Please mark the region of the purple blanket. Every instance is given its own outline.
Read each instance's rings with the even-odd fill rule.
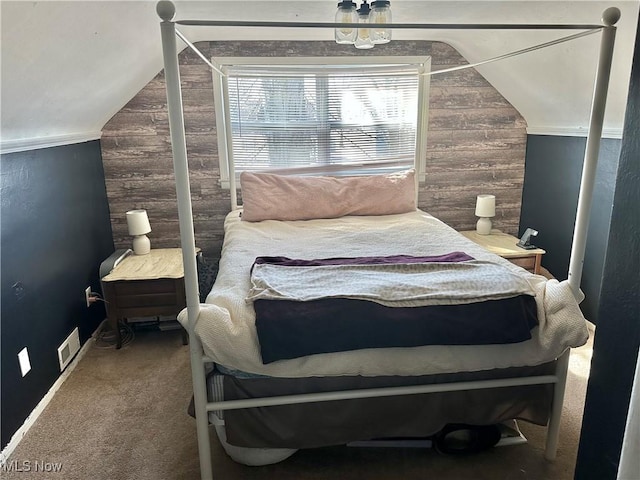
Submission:
[[[263,363],[317,354],[370,348],[411,347],[430,345],[472,345],[518,343],[531,338],[530,330],[537,325],[537,309],[534,296],[518,295],[510,298],[462,304],[409,307],[389,307],[371,301],[341,298],[329,298],[307,301],[271,300],[259,299],[254,302],[256,325]],[[406,256],[339,258],[311,260],[290,259],[286,257],[258,257],[255,263],[270,263],[275,265],[300,267],[324,265],[441,262],[462,262],[474,259],[461,252],[454,252],[446,255],[427,257],[414,257]]]

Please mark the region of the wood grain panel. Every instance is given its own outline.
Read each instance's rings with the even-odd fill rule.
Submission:
[[[457,229],[466,230],[475,228],[475,197],[482,192],[496,194],[496,216],[494,226],[508,233],[518,234],[526,142],[526,125],[520,114],[473,68],[431,76],[430,108],[426,179],[419,192],[419,206]],[[130,248],[131,238],[127,232],[125,212],[133,208],[147,208],[152,228],[150,236],[154,248],[179,247],[180,240],[163,71],[159,73],[107,123],[103,129],[101,144],[115,248]],[[224,218],[230,209],[229,191],[221,189],[211,71],[196,54],[187,49],[179,55],[196,242],[208,258],[218,257],[222,243]],[[363,51],[331,42],[313,41],[309,42],[200,42],[197,47],[207,56],[289,56],[430,55],[433,71],[469,63],[452,46],[440,42],[418,41],[395,41],[368,51]]]

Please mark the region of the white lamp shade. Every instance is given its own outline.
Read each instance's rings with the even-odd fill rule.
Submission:
[[[482,194],[477,196],[475,215],[479,217],[495,217],[495,195]]]
[[[126,212],[126,217],[128,226],[128,230],[129,234],[133,236],[140,235],[144,235],[152,231],[151,229],[146,210],[131,210]]]

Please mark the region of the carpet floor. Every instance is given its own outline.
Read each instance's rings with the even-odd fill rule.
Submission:
[[[183,346],[179,331],[137,332],[134,340],[120,350],[100,348],[93,342],[83,357],[14,451],[1,471],[3,480],[31,479],[98,480],[107,479],[165,480],[199,479],[199,467],[195,421],[186,414],[191,395],[191,376],[189,364],[189,346]],[[262,467],[247,467],[234,462],[225,454],[214,432],[211,436],[215,478],[221,480],[250,479],[313,480],[317,479],[374,480],[390,479],[487,480],[569,480],[573,479],[592,345],[591,339],[588,344],[572,351],[557,459],[553,463],[543,459],[545,428],[519,421],[520,428],[529,441],[525,444],[494,448],[478,454],[463,456],[442,455],[430,449],[400,448],[357,448],[342,446],[302,450],[280,464]]]

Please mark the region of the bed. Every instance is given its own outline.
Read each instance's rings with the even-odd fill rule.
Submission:
[[[445,392],[334,402],[231,410],[209,416],[229,456],[244,464],[259,465],[280,460],[297,449],[333,445],[384,437],[434,435],[448,424],[489,425],[519,417],[545,426],[550,418],[553,389],[545,379],[555,378],[556,360],[570,348],[583,345],[588,337],[587,326],[568,284],[535,275],[482,248],[436,218],[415,208],[415,175],[413,170],[394,174],[343,178],[286,176],[242,173],[243,207],[228,213],[218,276],[202,307],[194,329],[208,359],[216,366],[209,383],[210,398],[225,402],[350,390],[450,386],[454,383],[512,379],[527,382],[534,376],[543,379],[541,384],[459,392]],[[188,326],[185,310],[179,319]]]
[[[336,25],[272,22],[172,21],[176,10],[171,2],[161,1],[156,8],[160,17],[171,133],[188,306],[179,317],[189,332],[195,410],[202,479],[213,478],[208,423],[211,418],[227,451],[240,458],[246,449],[264,451],[268,457],[255,463],[269,463],[288,456],[298,447],[334,444],[355,439],[358,422],[376,427],[358,436],[423,435],[443,427],[441,422],[458,421],[480,424],[510,418],[522,418],[548,425],[545,458],[555,458],[570,348],[586,342],[587,328],[579,309],[582,262],[615,33],[619,10],[605,10],[602,25],[396,25],[392,28],[556,29],[597,30],[603,33],[568,280],[560,282],[524,272],[520,268],[486,252],[428,214],[415,208],[401,212],[343,212],[333,218],[287,219],[252,219],[247,210],[247,196],[243,190],[243,206],[240,210],[232,194],[232,208],[225,225],[225,240],[219,275],[204,305],[199,303],[193,224],[176,42],[176,34],[193,47],[175,28],[176,23],[192,25],[332,28]],[[461,254],[471,257],[462,261],[487,264],[527,285],[528,290],[516,294],[535,297],[536,322],[531,324],[529,339],[517,338],[497,344],[470,345],[456,340],[452,345],[357,345],[325,352],[280,353],[264,363],[255,322],[252,273],[258,257],[285,257],[287,261],[373,257],[434,257]],[[315,428],[313,432],[291,432],[291,425],[280,422],[283,417],[306,419],[322,410],[322,419],[334,418],[334,426],[346,425],[351,418],[356,426],[336,430]],[[395,415],[414,410],[421,420],[418,430],[406,429],[406,423]],[[347,416],[337,416],[337,401],[356,406]],[[466,417],[460,416],[471,400],[478,407]],[[434,424],[433,418],[449,404],[452,410]],[[236,190],[233,162],[229,163],[231,191]],[[210,386],[211,398],[207,398],[207,366],[213,369]],[[320,238],[329,238],[320,255],[317,246]],[[389,422],[374,421],[393,409]],[[336,228],[347,235],[334,242]],[[428,404],[425,412],[419,413],[419,404]],[[270,290],[262,284],[258,296]],[[415,229],[422,235],[406,235]],[[364,235],[365,241],[350,241]],[[353,410],[363,410],[361,417]]]

